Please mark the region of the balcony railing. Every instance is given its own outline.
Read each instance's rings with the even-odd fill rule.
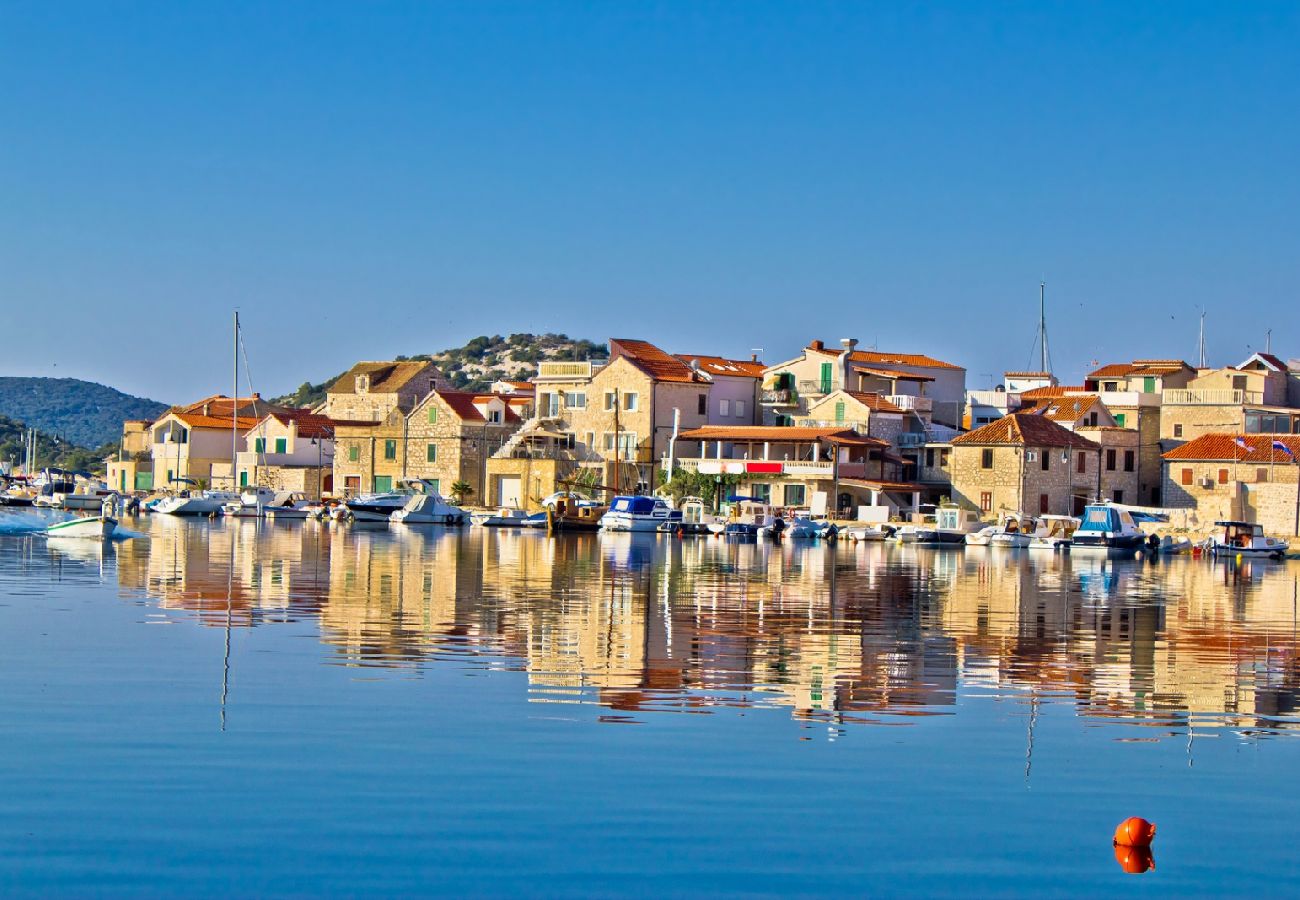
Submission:
[[[749,474],[757,479],[763,476],[778,477],[798,477],[831,478],[834,472],[833,465],[830,461],[810,461],[792,460],[772,461],[736,459],[680,458],[675,461],[677,467],[702,474]],[[840,464],[841,477],[859,477],[845,474],[846,467],[857,466],[859,470],[865,471],[864,464]],[[667,467],[667,460],[663,459],[662,466]]]
[[[887,395],[885,399],[901,409],[924,413],[930,413],[933,408],[933,398],[910,395]]]
[[[550,361],[539,363],[538,373],[537,377],[544,379],[565,379],[576,380],[589,378],[599,369],[589,361]]]
[[[765,405],[782,406],[796,405],[798,400],[798,393],[792,389],[778,389],[776,390],[766,390],[761,393],[760,398],[760,402]]]
[[[898,446],[904,448],[912,448],[924,445],[929,439],[927,434],[923,432],[902,432],[897,435]]]
[[[811,395],[821,396],[829,393],[836,388],[833,384],[825,385],[822,382],[814,380],[802,380],[798,382],[798,391],[800,395],[808,396]]]
[[[1263,402],[1262,392],[1257,391],[1222,389],[1171,389],[1162,392],[1162,402],[1166,405],[1211,405],[1238,406],[1249,403],[1258,404]]]

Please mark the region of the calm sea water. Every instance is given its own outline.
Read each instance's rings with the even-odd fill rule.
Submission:
[[[640,895],[868,894],[1271,895],[1300,891],[1296,835],[1300,723],[1296,564],[1121,560],[1015,552],[740,544],[704,539],[396,529],[147,518],[128,523],[141,537],[107,546],[23,534],[35,513],[0,515],[0,891],[7,895]],[[1132,814],[1158,823],[1153,872],[1125,875],[1110,844],[1115,824]]]

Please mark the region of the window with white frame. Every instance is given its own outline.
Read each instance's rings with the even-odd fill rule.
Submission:
[[[735,414],[737,418],[744,418],[746,413],[746,404],[744,400],[737,400],[735,403]]]
[[[627,392],[623,394],[623,407],[625,411],[636,411],[638,408],[638,394],[635,392]]]
[[[565,406],[570,409],[585,409],[586,405],[586,396],[585,392],[564,392],[564,399]]]
[[[725,398],[719,400],[718,408],[719,416],[726,417],[730,415],[730,400]]]
[[[616,410],[617,406],[617,392],[613,391],[606,391],[604,395],[604,410],[607,412],[612,412]]]

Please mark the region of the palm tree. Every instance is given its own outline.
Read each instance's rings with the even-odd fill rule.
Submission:
[[[474,491],[470,483],[464,480],[459,480],[450,485],[450,491],[453,499],[456,504],[462,504],[467,496],[471,496]]]

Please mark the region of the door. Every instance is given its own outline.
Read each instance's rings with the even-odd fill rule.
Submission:
[[[523,508],[521,492],[521,476],[499,476],[498,487],[498,502],[500,506],[512,508]]]
[[[344,476],[344,489],[346,497],[354,497],[360,493],[360,476],[354,475]]]
[[[833,369],[833,364],[828,362],[821,364],[820,373],[820,392],[823,394],[828,394],[832,391]]]
[[[375,475],[373,481],[373,491],[376,493],[386,493],[392,490],[392,476],[381,476]]]

